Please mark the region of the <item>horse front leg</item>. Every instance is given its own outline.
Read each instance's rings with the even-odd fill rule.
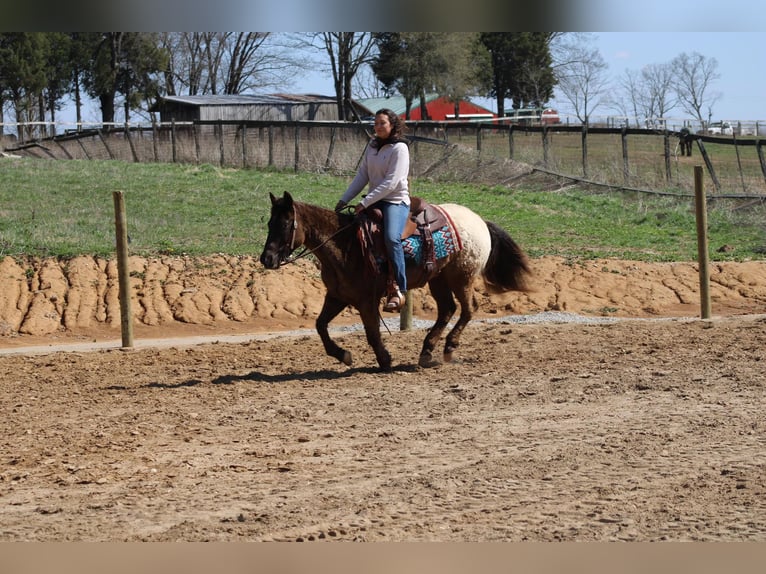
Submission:
[[[329,324],[338,314],[344,310],[347,304],[327,294],[325,297],[322,309],[316,321],[316,329],[324,346],[326,353],[349,367],[352,363],[352,356],[350,352],[338,346],[330,336],[328,329]]]
[[[391,355],[385,347],[383,343],[380,331],[379,319],[380,319],[377,306],[365,306],[359,309],[360,314],[364,327],[368,344],[372,347],[381,370],[388,371],[392,371],[392,362]]]
[[[431,293],[437,304],[437,318],[434,324],[428,331],[424,340],[418,363],[420,367],[431,367],[435,366],[439,363],[433,359],[432,353],[446,326],[456,310],[456,305],[449,287],[443,277],[439,276],[428,282]]]

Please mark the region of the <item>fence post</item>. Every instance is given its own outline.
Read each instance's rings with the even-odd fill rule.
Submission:
[[[482,147],[482,137],[481,128],[480,124],[476,124],[476,146],[477,152],[481,153]]]
[[[628,152],[627,131],[627,127],[623,127],[621,130],[622,156],[623,158],[623,175],[624,183],[628,185],[630,177],[629,166]]]
[[[98,130],[98,135],[109,156],[110,160],[114,160],[115,158],[112,151],[102,133],[102,130]]]
[[[756,145],[756,149],[764,179],[766,180],[766,160],[764,157],[762,146],[762,141],[757,139]]]
[[[672,173],[670,152],[669,131],[665,128],[664,135],[664,157],[665,161],[666,181],[671,182],[672,177]]]
[[[242,131],[242,162],[243,168],[248,168],[247,153],[247,125],[243,123],[241,127]]]
[[[139,163],[139,160],[134,143],[130,134],[130,128],[128,122],[125,122],[124,127],[125,135],[128,141],[132,156],[135,163]]]
[[[405,295],[405,303],[400,312],[400,331],[408,331],[412,329],[413,301],[414,290],[409,289]]]
[[[122,346],[126,348],[133,347],[133,327],[131,303],[130,282],[128,255],[127,222],[123,191],[114,191],[113,196],[115,211],[116,244],[121,322]]]
[[[219,120],[217,126],[218,130],[219,144],[219,155],[220,153],[219,162],[220,166],[223,167],[225,166],[225,153],[223,129],[223,124],[221,120]]]
[[[172,161],[173,163],[177,163],[176,135],[176,131],[175,122],[174,118],[171,118],[171,139]]]
[[[154,159],[155,163],[159,161],[158,150],[158,132],[156,119],[152,113],[152,139]]]
[[[697,238],[700,289],[701,301],[701,319],[710,319],[711,313],[709,262],[707,228],[707,220],[706,197],[704,191],[703,169],[702,166],[694,166],[695,203]]]
[[[294,170],[296,173],[299,171],[300,153],[300,126],[296,125],[294,128]]]
[[[273,127],[268,125],[268,166],[271,167],[274,165],[274,142]]]
[[[514,127],[513,123],[508,125],[509,131],[509,158],[512,160],[514,157]]]
[[[543,163],[546,168],[549,164],[549,147],[548,134],[548,130],[547,126],[542,126],[542,135],[543,157]]]
[[[720,183],[716,175],[711,161],[707,153],[703,143],[701,139],[697,139],[698,146],[701,154],[705,163],[714,185],[717,193],[720,193],[721,188]]]
[[[583,177],[588,177],[588,156],[587,133],[588,131],[586,122],[582,126],[581,136],[582,158],[582,163]]]
[[[325,164],[325,169],[329,169],[330,167],[335,144],[336,132],[336,128],[333,126],[330,133],[330,141],[326,159]]]

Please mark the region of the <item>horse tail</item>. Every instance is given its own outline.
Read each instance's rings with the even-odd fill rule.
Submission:
[[[525,292],[530,291],[527,281],[528,277],[531,273],[527,257],[523,251],[505,230],[496,224],[485,220],[490,233],[491,241],[491,248],[489,256],[482,273],[485,281],[490,289],[496,292],[509,291],[520,291]]]

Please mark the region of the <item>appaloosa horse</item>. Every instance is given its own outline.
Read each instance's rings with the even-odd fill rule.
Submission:
[[[391,369],[391,357],[381,340],[379,304],[386,291],[386,273],[370,274],[369,258],[360,244],[357,219],[352,215],[293,200],[289,192],[278,198],[270,193],[272,205],[267,237],[260,261],[267,269],[275,269],[290,261],[290,254],[302,246],[315,256],[321,264],[321,276],[327,290],[322,309],[316,321],[316,328],[327,354],[350,366],[352,362],[351,353],[335,343],[328,333],[329,322],[349,305],[358,310],[365,329],[367,340],[374,351],[380,368],[387,371]],[[456,310],[455,296],[461,307],[459,318],[446,338],[443,357],[448,363],[459,344],[460,335],[472,316],[471,297],[474,277],[481,273],[488,287],[495,291],[527,291],[526,278],[530,271],[525,254],[507,233],[494,223],[488,222],[466,207],[454,204],[432,206],[445,214],[461,247],[435,259],[427,269],[407,259],[408,289],[428,286],[437,304],[437,319],[426,335],[419,358],[419,365],[425,367],[437,364],[432,357],[433,349]]]

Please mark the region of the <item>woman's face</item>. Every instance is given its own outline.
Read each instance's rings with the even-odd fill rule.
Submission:
[[[374,129],[376,136],[380,139],[387,139],[390,135],[393,127],[390,122],[387,114],[379,114],[375,116],[374,125]]]

